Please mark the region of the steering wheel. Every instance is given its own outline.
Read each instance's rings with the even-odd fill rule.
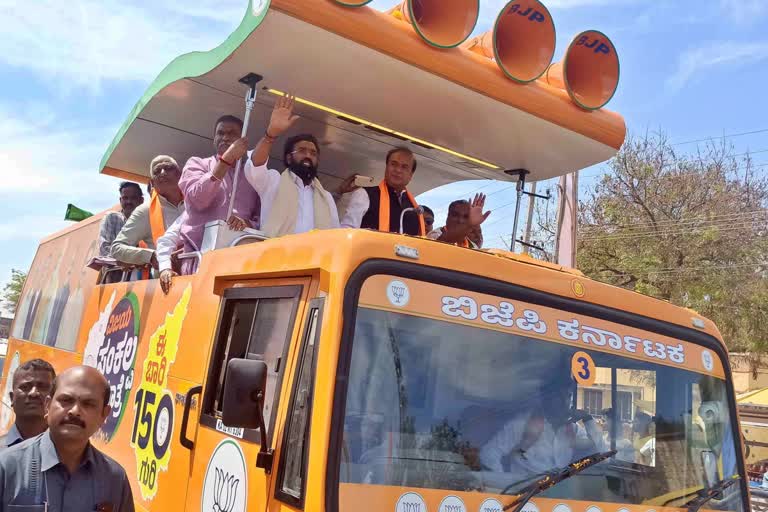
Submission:
[[[580,421],[587,421],[593,419],[592,415],[588,412],[580,409],[573,408],[570,409],[570,413],[568,418],[567,423],[576,423]]]

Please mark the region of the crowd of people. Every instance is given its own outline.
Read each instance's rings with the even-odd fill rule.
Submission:
[[[130,484],[124,469],[120,464],[91,445],[90,438],[102,425],[110,413],[110,387],[104,375],[97,369],[89,366],[74,366],[57,375],[51,364],[41,359],[32,359],[20,365],[13,376],[10,402],[15,415],[15,421],[5,436],[0,437],[0,512],[10,512],[16,510],[71,512],[93,511],[110,512],[133,512],[134,504]]]
[[[415,155],[406,147],[395,147],[384,156],[385,178],[378,186],[361,187],[355,186],[355,176],[350,176],[333,193],[326,190],[318,179],[320,145],[312,134],[301,134],[290,137],[285,141],[282,154],[286,168],[282,173],[267,166],[272,146],[299,118],[293,112],[295,99],[291,96],[282,96],[276,101],[268,126],[255,148],[249,151],[247,139],[241,137],[243,124],[239,117],[224,115],[215,124],[213,142],[215,154],[206,158],[191,157],[182,169],[173,158],[161,154],[150,162],[150,201],[145,203],[142,189],[137,183],[123,182],[120,186],[120,211],[111,212],[102,219],[99,242],[100,256],[113,258],[123,267],[154,269],[159,275],[163,289],[167,292],[173,275],[195,273],[197,261],[193,259],[176,260],[179,253],[200,252],[205,224],[224,219],[231,230],[259,229],[269,237],[306,232],[314,229],[359,228],[397,233],[401,232],[414,236],[421,236],[469,248],[482,248],[481,225],[491,213],[484,210],[485,196],[479,193],[471,200],[458,200],[451,203],[444,226],[434,228],[434,211],[418,204],[408,188],[417,167]]]

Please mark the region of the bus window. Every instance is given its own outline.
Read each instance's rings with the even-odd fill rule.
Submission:
[[[322,299],[316,299],[311,306],[304,334],[295,381],[283,443],[282,458],[278,472],[277,496],[282,500],[303,509],[306,472],[307,468],[308,444],[310,434],[309,425],[313,399],[313,377],[315,373],[315,357],[320,329],[320,321],[322,314]]]
[[[205,405],[203,409],[203,423],[216,428],[215,421],[221,417],[227,364],[231,358],[244,358],[265,360],[268,368],[267,387],[264,402],[264,415],[267,422],[271,425],[273,407],[277,399],[278,383],[289,340],[292,332],[301,287],[295,286],[283,287],[245,288],[230,289],[225,292],[225,303],[219,331],[219,337],[215,345],[208,380],[210,384],[206,392]]]
[[[643,357],[643,338],[626,337],[626,343],[639,343],[640,351],[619,351],[615,336],[595,343],[564,344],[537,337],[531,325],[520,322],[513,325],[498,313],[529,306],[488,299],[496,308],[475,306],[467,291],[441,291],[445,316],[408,314],[407,310],[394,311],[361,304],[358,308],[352,341],[339,470],[341,511],[355,509],[345,497],[359,496],[366,486],[433,489],[448,492],[514,495],[516,490],[558,468],[592,454],[616,450],[617,454],[545,490],[539,497],[637,505],[680,506],[705,486],[737,473],[735,440],[729,429],[732,420],[725,379],[688,369],[668,359]],[[708,507],[742,511],[738,487],[730,488],[724,500],[709,502]],[[580,317],[581,326],[595,324],[587,317]],[[485,311],[488,327],[483,327],[480,311]],[[511,326],[507,329],[498,328],[499,319]],[[537,318],[532,310],[526,310],[532,323]],[[561,317],[573,319],[573,314],[561,312]]]
[[[595,382],[587,386],[578,386],[576,408],[589,414],[600,428],[603,439],[603,447],[607,450],[617,450],[615,460],[623,462],[655,466],[654,454],[655,446],[653,419],[655,412],[655,372],[637,369],[598,367]]]

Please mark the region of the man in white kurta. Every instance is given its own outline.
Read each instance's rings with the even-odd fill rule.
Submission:
[[[319,145],[314,136],[307,134],[296,135],[287,139],[284,146],[283,159],[287,168],[281,173],[266,166],[271,147],[275,140],[287,130],[298,118],[292,114],[294,99],[286,96],[278,99],[274,108],[268,128],[254,150],[250,153],[244,169],[245,177],[261,198],[261,229],[270,237],[306,232],[315,229],[340,228],[338,213],[335,202],[331,194],[324,189],[317,177],[319,158]]]
[[[517,416],[505,424],[483,447],[480,452],[480,458],[483,465],[492,471],[512,473],[521,477],[543,473],[567,465],[582,453],[576,453],[575,446],[578,441],[590,440],[599,448],[602,444],[602,432],[591,418],[582,420],[583,425],[576,423],[567,423],[560,425],[534,411],[528,411]],[[503,467],[502,460],[509,456],[509,470]]]

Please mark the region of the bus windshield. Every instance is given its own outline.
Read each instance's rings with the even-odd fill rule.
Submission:
[[[436,499],[431,511],[447,495],[464,501],[467,510],[479,510],[469,502],[493,497],[492,501],[506,506],[521,489],[546,473],[593,453],[616,450],[613,456],[544,491],[533,500],[573,500],[634,505],[683,506],[705,488],[739,474],[729,399],[719,357],[695,344],[584,316],[420,282],[374,275],[364,285],[356,317],[344,418],[344,434],[340,464],[340,510],[355,510],[356,487],[388,489],[394,504],[409,491],[415,501]],[[742,511],[741,485],[733,485],[718,499],[709,501],[703,508]]]

